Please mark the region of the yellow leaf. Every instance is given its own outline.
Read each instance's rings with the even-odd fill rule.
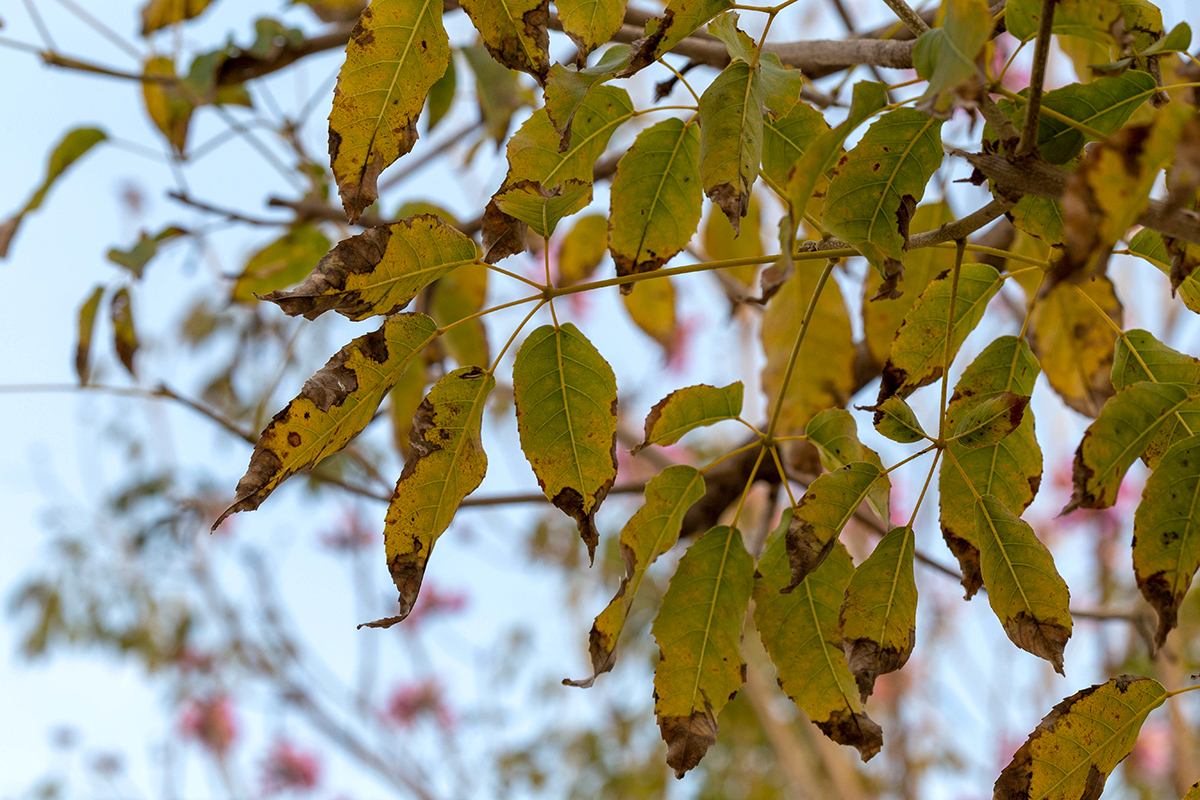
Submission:
[[[676,325],[675,294],[673,285],[668,278],[659,278],[640,281],[635,292],[621,294],[623,304],[635,324],[668,352],[672,349]]]
[[[547,22],[548,18],[548,0],[462,0],[461,5],[478,31],[485,45],[495,60],[507,67],[529,73],[544,85],[549,67]]]
[[[149,0],[143,7],[141,11],[142,26],[141,35],[146,36],[153,32],[168,26],[197,17],[210,5],[211,0]]]
[[[1067,283],[1056,286],[1036,304],[1030,322],[1029,339],[1050,384],[1069,407],[1095,418],[1107,398],[1112,395],[1111,369],[1117,336],[1111,324],[1094,308],[1097,304],[1118,327],[1122,324],[1123,308],[1108,277],[1101,276],[1081,285]]]
[[[142,84],[145,107],[152,121],[175,151],[181,155],[185,152],[189,125],[195,105],[176,80],[177,76],[173,59],[165,56],[157,56],[148,60],[144,66],[144,74],[149,78],[153,77],[171,79],[166,81],[146,80]]]
[[[565,286],[580,282],[590,277],[602,260],[607,251],[608,237],[608,219],[599,213],[580,217],[570,231],[563,237],[559,252],[558,266],[561,285]]]
[[[700,384],[675,390],[653,407],[647,417],[644,424],[645,439],[630,452],[635,454],[650,444],[663,445],[673,444],[689,431],[722,421],[737,418],[741,413],[744,387],[740,381],[721,387]]]

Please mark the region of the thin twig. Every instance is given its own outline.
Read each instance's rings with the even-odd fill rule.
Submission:
[[[928,23],[909,6],[905,0],[883,0],[914,35],[919,35],[930,29]]]
[[[1030,79],[1029,100],[1025,110],[1025,115],[1019,141],[1015,153],[1016,158],[1024,158],[1036,150],[1040,112],[1040,107],[1051,40],[1054,8],[1058,0],[1042,0],[1041,16],[1036,40]]]
[[[219,216],[229,221],[238,222],[259,226],[283,226],[291,224],[292,220],[271,220],[263,218],[250,216],[241,212],[224,208],[205,202],[194,199],[182,192],[172,190],[167,193],[168,198],[207,213]]]

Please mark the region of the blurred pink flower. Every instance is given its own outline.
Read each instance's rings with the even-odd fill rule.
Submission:
[[[209,698],[193,699],[185,706],[180,721],[180,731],[187,738],[194,739],[216,756],[222,757],[227,753],[237,736],[238,730],[231,702],[228,696],[222,693]]]
[[[443,702],[443,689],[435,679],[427,679],[418,683],[400,686],[395,689],[390,697],[384,716],[388,722],[405,727],[412,727],[423,717],[431,717],[440,727],[447,728],[452,727],[453,721],[449,708]]]
[[[276,794],[286,790],[308,791],[314,789],[319,783],[321,766],[319,758],[316,754],[302,750],[286,739],[280,739],[275,742],[263,763],[262,791],[264,795]]]
[[[379,537],[378,533],[368,528],[356,510],[348,509],[343,512],[343,519],[335,529],[322,535],[321,542],[324,546],[334,551],[347,552],[352,552],[364,549],[373,545],[378,541]]]
[[[703,325],[703,319],[694,316],[685,318],[676,323],[672,336],[672,340],[668,348],[668,354],[665,366],[668,371],[677,374],[683,372],[689,364],[693,342],[696,332]]]
[[[1172,737],[1167,724],[1155,721],[1150,721],[1143,725],[1128,761],[1128,769],[1140,779],[1149,782],[1160,781],[1169,777],[1172,765]]]

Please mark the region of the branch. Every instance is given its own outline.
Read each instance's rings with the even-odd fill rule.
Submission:
[[[883,0],[913,34],[917,36],[930,29],[930,25],[910,7],[905,0]],[[1050,3],[1055,0],[1046,0]]]
[[[1054,10],[1057,0],[1043,0],[1031,71],[1029,100],[1025,110],[1025,115],[1019,142],[1015,152],[1016,158],[1022,158],[1031,154],[1036,149],[1040,112],[1040,106],[1050,45]]]

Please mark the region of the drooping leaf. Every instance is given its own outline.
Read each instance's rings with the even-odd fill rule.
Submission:
[[[1063,673],[1062,653],[1073,627],[1068,607],[1070,591],[1056,569],[1051,553],[1037,538],[1031,526],[1017,516],[998,498],[986,494],[976,501],[976,533],[979,543],[981,576],[988,593],[989,603],[1011,641],[1022,649],[1050,662],[1057,672]]]
[[[744,387],[740,381],[721,387],[700,384],[676,390],[653,406],[646,419],[644,440],[631,451],[635,454],[648,445],[667,445],[675,443],[686,433],[695,429],[738,417],[742,409]]]
[[[1118,391],[1143,380],[1193,387],[1200,386],[1200,360],[1180,353],[1159,342],[1147,331],[1134,329],[1125,333],[1117,342],[1112,373],[1114,386]],[[1175,443],[1191,436],[1200,429],[1200,398],[1187,401],[1172,417],[1164,422],[1158,433],[1152,439],[1141,456],[1150,469],[1156,469],[1164,453]]]
[[[234,284],[231,298],[236,302],[254,302],[257,295],[262,295],[285,289],[303,280],[324,257],[330,248],[330,241],[318,227],[311,223],[301,223],[251,256]]]
[[[592,677],[579,681],[564,681],[565,684],[584,687],[591,686],[597,676],[611,670],[615,662],[615,648],[633,602],[644,579],[647,568],[662,554],[669,551],[677,541],[685,512],[704,494],[705,483],[702,474],[692,466],[674,465],[666,468],[646,484],[645,503],[624,526],[620,535],[620,550],[625,569],[619,588],[608,605],[596,618],[589,635],[589,650],[593,671]]]
[[[853,462],[864,461],[875,465],[881,473],[868,492],[867,502],[886,527],[888,525],[890,514],[890,482],[877,453],[859,442],[855,418],[843,408],[830,408],[816,414],[809,423],[805,431],[805,437],[817,450],[821,464],[827,471],[832,472]]]
[[[24,217],[29,213],[39,208],[49,190],[61,175],[76,161],[89,151],[92,147],[108,138],[105,132],[97,128],[81,127],[67,132],[53,150],[48,160],[45,177],[22,208],[0,224],[0,258],[6,257],[13,238]]]
[[[903,399],[894,396],[886,399],[874,409],[874,425],[881,434],[894,441],[901,443],[911,443],[919,441],[927,437],[914,411]]]
[[[1034,430],[1034,413],[1027,408],[1013,433],[993,444],[970,450],[959,439],[947,442],[947,458],[942,464],[939,477],[940,519],[944,539],[960,563],[963,586],[969,599],[983,584],[980,569],[979,545],[976,534],[975,496],[992,495],[1016,515],[1020,515],[1035,498],[1041,481],[1042,455]],[[1008,393],[1027,396],[1032,392],[1040,368],[1027,343],[1012,336],[1003,336],[990,343],[964,371],[956,386],[947,408],[947,428],[953,432],[976,410],[993,398]]]
[[[791,573],[791,580],[787,588],[792,590],[821,564],[834,545],[841,531],[853,516],[883,473],[879,467],[868,462],[852,462],[846,466],[815,478],[794,508],[791,522],[786,535],[786,547]]]
[[[376,0],[363,11],[350,37],[334,96],[329,127],[330,162],[346,214],[352,223],[378,197],[377,180],[383,170],[411,150],[417,139],[416,124],[430,90],[445,73],[452,59],[449,44],[442,22],[442,7],[434,0]]]
[[[608,241],[608,219],[599,213],[580,217],[562,239],[558,257],[559,278],[562,285],[569,285],[581,282],[591,276],[602,260],[607,251]]]
[[[482,417],[487,397],[495,385],[495,378],[478,367],[462,367],[448,374],[433,386],[414,418],[410,441],[411,456],[406,462],[391,499],[386,518],[384,534],[388,568],[399,594],[399,612],[397,616],[367,624],[373,627],[387,627],[406,618],[415,604],[431,552],[437,540],[450,524],[461,501],[479,486],[486,472],[487,460],[480,438]]]
[[[911,217],[923,195],[928,182],[942,162],[943,154],[940,136],[941,122],[915,109],[901,108],[885,114],[871,126],[856,147],[841,159],[828,190],[823,220],[828,229],[859,250],[885,279],[883,296],[894,295],[896,283],[903,274],[903,263]]]
[[[561,21],[563,30],[572,40],[580,52],[580,58],[586,58],[587,54],[599,46],[609,41],[620,28],[623,22],[626,0],[556,0],[555,4]]]
[[[953,0],[944,4],[945,16],[942,26],[925,31],[916,41],[913,52],[913,63],[919,76],[929,81],[928,86],[918,106],[944,115],[952,106],[952,99],[947,93],[976,75],[976,59],[992,34],[993,24],[987,4],[982,0]]]
[[[741,534],[735,527],[719,526],[708,531],[683,555],[669,584],[652,629],[661,657],[655,671],[655,709],[662,737],[668,746],[667,761],[678,778],[697,765],[716,738],[718,713],[744,682],[744,663],[739,645],[753,587],[754,562],[743,546]]]
[[[545,325],[532,332],[518,351],[513,368],[513,388],[521,447],[549,501],[575,520],[591,557],[599,540],[593,517],[616,477],[617,465],[615,452],[617,391],[613,370],[595,348],[572,323],[559,326]]]
[[[174,226],[168,226],[153,236],[142,232],[137,243],[127,250],[112,248],[106,254],[108,260],[128,270],[136,279],[140,279],[146,266],[157,254],[160,245],[177,237],[188,234],[184,229]]]
[[[1164,274],[1170,276],[1173,270],[1173,256],[1167,249],[1160,234],[1156,231],[1146,228],[1134,235],[1130,241],[1129,246],[1131,253],[1144,259],[1156,267]],[[1175,289],[1185,306],[1194,312],[1200,314],[1200,270],[1193,270]]]
[[[114,347],[121,362],[129,373],[136,376],[134,358],[140,346],[135,326],[131,297],[128,289],[122,288],[113,294],[110,303],[110,316],[113,329]]]
[[[863,702],[872,694],[877,676],[901,669],[907,661],[915,644],[916,611],[918,598],[914,575],[915,537],[910,526],[894,528],[882,537],[869,557],[855,571],[847,587],[839,618],[844,650],[849,668],[855,679]]]
[[[1024,413],[1030,401],[1031,397],[1010,392],[1004,392],[980,403],[962,419],[952,434],[956,442],[969,449],[974,449],[995,445],[1013,432],[1022,422]]]
[[[549,239],[561,219],[582,209],[591,201],[592,183],[570,178],[562,184],[549,188],[531,180],[521,180],[504,186],[495,194],[493,199],[497,207],[507,215],[527,224],[536,236]]]
[[[87,385],[90,373],[90,352],[95,326],[95,322],[100,302],[104,293],[104,286],[96,286],[81,306],[78,313],[77,340],[75,358],[75,370],[81,385]]]
[[[480,34],[483,42],[495,60],[509,68],[529,73],[535,77],[540,84],[544,84],[550,65],[546,24],[549,17],[547,0],[462,0],[461,5]]]
[[[467,264],[440,278],[433,290],[429,313],[439,325],[445,328],[483,309],[487,294],[489,269],[482,263]],[[441,340],[450,356],[461,366],[486,366],[491,360],[484,319],[480,317],[445,330]]]
[[[700,177],[706,196],[724,212],[736,232],[740,232],[740,219],[747,213],[751,189],[757,179],[761,160],[763,130],[761,86],[757,70],[745,61],[735,60],[726,67],[701,95],[699,106],[700,135],[699,164]]]
[[[622,304],[637,327],[657,342],[669,356],[676,344],[676,297],[673,283],[667,277],[642,282],[636,293],[621,293]]]
[[[695,232],[700,220],[703,198],[697,165],[701,138],[698,126],[670,117],[641,132],[631,148],[619,162],[610,193],[610,247],[619,277],[658,269],[684,248]]]
[[[569,148],[571,140],[571,128],[574,117],[592,88],[614,77],[617,72],[630,62],[630,49],[628,45],[614,45],[604,53],[595,65],[579,69],[559,64],[553,65],[549,71],[545,91],[545,107],[549,118],[560,138],[558,149],[564,151]]]
[[[1051,28],[1054,33],[1071,35],[1104,43],[1116,43],[1114,25],[1123,17],[1117,0],[1056,0]],[[1012,0],[1011,6],[1006,6],[1005,21],[1009,33],[1021,40],[1031,40],[1037,33],[1042,15],[1042,0]]]
[[[789,594],[780,592],[791,580],[784,542],[784,532],[790,524],[790,509],[785,511],[779,526],[770,537],[757,565],[754,583],[754,621],[764,647],[776,667],[780,686],[824,734],[837,743],[856,747],[864,761],[873,757],[882,746],[882,730],[865,712],[842,649],[842,638],[838,628],[838,613],[855,567],[841,543],[836,543],[824,562]]]
[[[293,290],[273,292],[260,298],[275,303],[289,316],[303,314],[310,321],[326,311],[334,310],[355,321],[378,315],[392,314],[402,309],[427,285],[460,266],[476,262],[476,247],[473,241],[435,216],[421,215],[389,225],[372,228],[339,243],[319,262],[308,277]]]
[[[920,387],[941,378],[946,352],[948,321],[954,285],[954,274],[953,270],[937,275],[912,305],[894,339],[889,357],[883,371],[878,403],[893,395],[904,398]],[[953,309],[954,319],[950,331],[949,358],[953,359],[962,343],[982,318],[988,302],[1000,289],[1003,281],[995,268],[985,264],[965,262],[960,267]]]
[[[1108,508],[1115,502],[1124,475],[1165,423],[1175,419],[1176,412],[1185,407],[1195,392],[1195,387],[1145,381],[1132,385],[1110,398],[1085,434],[1076,452],[1073,473],[1073,494],[1063,513],[1079,508]]]
[[[347,344],[306,382],[300,394],[278,413],[264,430],[255,446],[247,471],[237,486],[235,502],[225,510],[213,525],[214,529],[231,514],[255,509],[287,478],[342,450],[371,420],[383,399],[421,352],[436,337],[436,324],[424,314],[405,313],[388,318],[380,328]]]
[[[995,783],[994,800],[1071,800],[1100,797],[1108,776],[1133,749],[1141,727],[1148,714],[1163,703],[1167,695],[1163,686],[1152,679],[1122,674],[1102,684],[1090,687],[1060,702],[1042,721],[1016,753]]]
[[[646,24],[644,37],[634,43],[632,63],[618,76],[623,78],[633,74],[651,63],[733,4],[731,0],[669,0],[662,17],[651,20]]]
[[[1200,563],[1200,436],[1194,435],[1172,446],[1162,458],[1147,481],[1134,519],[1133,564],[1139,590],[1159,615],[1155,644],[1162,647],[1168,633],[1176,626],[1179,609]]]

